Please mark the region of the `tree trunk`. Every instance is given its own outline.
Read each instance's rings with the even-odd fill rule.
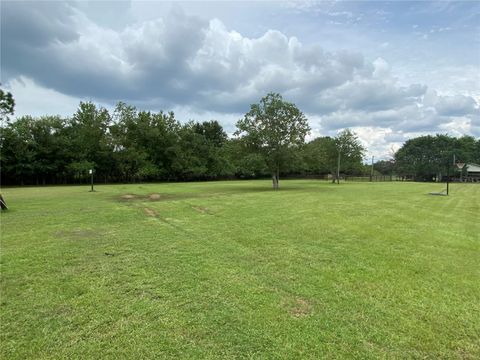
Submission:
[[[273,190],[277,190],[278,186],[278,180],[276,174],[272,174],[272,184]]]
[[[276,177],[276,188],[278,191],[279,187],[279,169],[277,166]]]

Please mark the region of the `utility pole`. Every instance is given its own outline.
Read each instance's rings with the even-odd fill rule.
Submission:
[[[94,192],[94,182],[93,171],[94,170],[90,169],[89,172],[91,176],[91,188],[90,192]]]
[[[340,172],[340,166],[341,154],[339,150],[338,154],[337,171],[337,184],[339,184]]]
[[[447,169],[447,196],[449,193],[449,182],[450,178],[449,173],[450,175],[449,166]],[[456,160],[456,156],[454,152],[453,157],[453,167],[454,175],[453,175],[455,179],[455,172]]]
[[[446,186],[447,184],[446,193],[448,197],[449,194],[449,170],[447,170],[447,182]]]
[[[372,156],[371,168],[370,181],[371,182],[373,181],[373,177],[374,165],[374,156]]]
[[[450,167],[447,162],[447,186],[446,191],[447,197],[449,194],[449,190],[450,174]],[[455,166],[456,157],[454,153],[453,156],[453,165]],[[455,172],[455,169],[454,170]]]

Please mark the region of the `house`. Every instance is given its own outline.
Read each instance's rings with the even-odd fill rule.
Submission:
[[[480,165],[472,163],[466,163],[461,169],[463,174],[462,179],[462,181],[469,182],[480,182]]]

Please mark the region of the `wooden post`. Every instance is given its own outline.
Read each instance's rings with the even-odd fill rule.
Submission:
[[[339,184],[339,180],[340,168],[340,163],[341,157],[340,150],[338,154],[337,170],[337,184]]]
[[[373,180],[373,176],[374,164],[374,156],[372,156],[371,171],[370,178],[370,182],[374,181]]]
[[[89,170],[91,177],[91,188],[90,192],[94,192],[94,180],[93,173],[93,169],[91,169]]]
[[[0,206],[1,210],[8,210],[8,208],[2,195],[0,193]]]

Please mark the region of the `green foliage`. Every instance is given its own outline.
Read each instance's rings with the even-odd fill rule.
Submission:
[[[435,179],[439,180],[448,174],[452,175],[454,170],[453,164],[454,156],[456,161],[466,163],[471,162],[476,163],[480,163],[480,153],[479,148],[480,141],[470,136],[465,136],[458,138],[438,134],[434,136],[428,135],[408,140],[395,154],[395,169],[399,175],[410,176],[419,180],[431,180]]]
[[[303,150],[303,155],[306,166],[308,170],[318,174],[322,174],[331,173],[335,179],[337,173],[338,159],[339,153],[341,160],[341,172],[348,174],[362,174],[364,167],[362,163],[366,150],[359,140],[356,134],[351,129],[346,129],[339,133],[335,138],[327,137],[321,137],[313,140],[306,145]]]
[[[218,121],[214,120],[200,123],[192,121],[182,124],[176,119],[174,113],[138,111],[135,107],[119,102],[112,114],[90,102],[81,102],[77,111],[70,119],[52,116],[37,118],[26,116],[2,125],[1,148],[2,182],[9,184],[35,184],[81,182],[89,181],[87,173],[90,168],[94,168],[97,181],[106,181],[134,182],[139,181],[212,179],[237,177],[246,178],[274,175],[274,186],[278,187],[280,171],[284,174],[318,174],[335,173],[338,150],[342,151],[342,172],[355,173],[362,167],[361,158],[364,151],[354,133],[347,129],[335,138],[323,137],[304,144],[305,137],[310,129],[306,118],[296,106],[283,100],[280,95],[271,93],[261,100],[259,104],[253,104],[250,111],[238,123],[237,138],[230,139]]]
[[[67,168],[69,172],[73,175],[75,179],[80,180],[85,179],[90,176],[89,175],[89,170],[94,170],[95,166],[96,165],[92,162],[88,162],[90,161],[82,160],[84,161],[79,161],[70,163]]]
[[[340,132],[335,139],[335,145],[337,153],[340,153],[341,157],[341,168],[343,172],[353,172],[358,171],[359,173],[362,169],[362,161],[365,155],[366,150],[359,140],[357,135],[351,129],[347,129]],[[332,166],[334,162],[331,162],[330,165]],[[331,160],[335,157],[331,156]],[[336,168],[333,165],[332,169]]]
[[[7,115],[13,115],[14,113],[15,102],[13,97],[11,93],[10,92],[6,92],[1,89],[0,90],[0,119],[4,119]]]
[[[249,112],[245,114],[244,118],[237,122],[237,130],[236,134],[250,151],[263,156],[265,163],[273,178],[273,187],[278,189],[279,174],[294,156],[294,151],[304,144],[305,138],[310,131],[308,121],[305,116],[294,104],[284,101],[280,94],[270,93],[261,99],[258,104],[252,104]]]
[[[374,167],[375,171],[382,175],[391,175],[395,173],[395,163],[393,159],[391,160],[382,160],[375,162]]]
[[[92,103],[87,103],[81,102],[77,111],[72,118],[69,130],[71,133],[71,155],[75,162],[81,163],[86,162],[94,163],[96,171],[96,175],[102,177],[108,176],[112,172],[114,165],[112,157],[113,147],[112,137],[109,130],[112,124],[112,120],[108,111],[104,108],[98,108]]]
[[[34,175],[35,144],[32,132],[32,120],[29,116],[18,119],[14,124],[9,124],[6,128],[2,128],[1,135],[1,158],[2,178],[6,174],[15,179],[18,183],[23,184],[25,179]]]
[[[319,137],[307,143],[303,149],[304,163],[305,161],[306,168],[315,174],[326,174],[332,172],[332,167],[332,162],[335,162],[337,157],[336,154],[335,140],[330,137]],[[335,168],[334,164],[333,168]]]

